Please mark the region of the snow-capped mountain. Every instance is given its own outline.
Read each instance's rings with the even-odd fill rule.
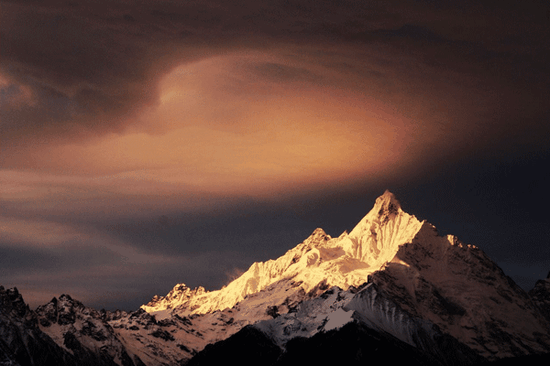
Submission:
[[[131,357],[124,346],[117,337],[113,328],[107,321],[108,315],[105,311],[98,311],[85,306],[80,302],[72,299],[69,295],[64,294],[58,298],[54,298],[48,303],[37,308],[36,312],[40,329],[49,336],[59,345],[78,360],[86,360],[80,364],[95,365],[116,365],[131,366],[144,364],[136,355]]]
[[[141,308],[153,314],[205,314],[230,308],[235,308],[234,319],[242,326],[263,320],[276,309],[278,315],[287,313],[291,307],[301,301],[315,297],[329,288],[336,286],[343,290],[369,283],[366,289],[335,310],[336,314],[348,314],[349,320],[354,315],[413,345],[402,319],[387,320],[397,313],[421,323],[426,322],[437,326],[444,334],[448,334],[490,360],[550,350],[549,324],[526,293],[477,247],[463,244],[455,236],[439,237],[434,226],[404,212],[392,193],[385,192],[370,211],[351,232],[332,238],[319,228],[310,237],[278,259],[254,264],[240,277],[221,290],[208,292],[201,288],[192,291],[180,284],[166,297],[155,299]],[[377,297],[383,297],[392,303],[378,315],[372,305]],[[339,315],[322,314],[322,321]],[[309,331],[305,336],[311,336],[314,332]]]
[[[102,364],[139,365],[216,364],[221,360],[242,362],[243,355],[248,354],[250,364],[282,365],[295,364],[304,357],[303,350],[340,345],[349,352],[352,361],[365,360],[377,352],[389,352],[396,359],[410,359],[412,364],[467,365],[510,357],[550,353],[549,280],[539,281],[530,295],[522,290],[491,260],[478,247],[463,244],[454,236],[439,237],[434,226],[404,212],[392,193],[386,191],[352,231],[333,238],[317,228],[310,237],[275,260],[253,264],[245,273],[220,290],[208,291],[201,287],[193,289],[179,283],[165,296],[156,296],[136,312],[97,312],[64,295],[37,309],[20,315],[34,319],[27,330],[16,316],[0,318],[4,333],[17,328],[21,334],[39,334],[68,361],[81,358],[101,360]],[[14,360],[9,344],[0,343],[6,359]]]
[[[0,285],[0,365],[6,366],[29,365],[48,365],[75,366],[78,364],[73,356],[67,352],[38,328],[38,318],[35,312],[31,311],[24,301],[20,293],[15,289],[6,289]]]
[[[349,234],[343,233],[339,238],[332,238],[321,229],[316,229],[310,237],[278,259],[255,263],[243,274],[221,290],[207,292],[201,287],[191,291],[183,284],[178,285],[165,297],[156,297],[142,308],[152,314],[176,310],[179,315],[196,314],[203,314],[232,307],[247,296],[258,292],[279,281],[291,279],[301,285],[293,287],[295,292],[301,289],[307,293],[317,287],[320,283],[325,282],[325,288],[336,286],[345,289],[352,285],[357,286],[366,281],[368,275],[382,268],[385,263],[393,259],[400,245],[411,241],[422,225],[416,218],[403,211],[392,193],[387,192],[377,199],[374,207]]]

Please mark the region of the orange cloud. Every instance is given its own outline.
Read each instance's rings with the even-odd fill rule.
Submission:
[[[88,140],[44,140],[19,154],[10,149],[4,157],[16,170],[25,167],[45,178],[44,184],[63,179],[55,188],[72,192],[60,197],[84,196],[93,207],[94,197],[111,197],[118,194],[165,197],[189,192],[227,196],[249,195],[266,197],[345,181],[349,183],[357,179],[370,182],[396,175],[406,176],[435,166],[483,145],[483,137],[495,134],[494,121],[507,110],[496,107],[513,96],[509,88],[499,87],[498,94],[481,95],[469,73],[452,72],[415,61],[415,56],[401,55],[400,59],[389,59],[386,53],[374,48],[368,53],[352,47],[341,47],[338,54],[329,48],[274,48],[270,52],[237,51],[181,65],[170,72],[153,88],[158,91],[158,102],[148,107],[126,124],[125,131],[117,133],[102,132]],[[37,182],[29,189],[27,182],[18,187],[13,181],[9,186],[14,195],[47,197],[46,189]],[[489,83],[484,88],[497,88]]]
[[[33,156],[35,166],[67,175],[109,176],[107,185],[124,185],[130,192],[137,187],[148,187],[147,183],[166,184],[177,190],[178,186],[198,191],[231,194],[269,195],[275,190],[284,190],[289,186],[319,184],[353,177],[359,173],[375,176],[380,169],[396,163],[407,147],[405,138],[412,125],[405,118],[388,112],[388,108],[377,100],[318,84],[329,72],[319,77],[300,65],[290,65],[282,61],[264,56],[246,54],[213,58],[175,69],[160,83],[160,103],[140,116],[137,127],[122,134],[110,134],[83,144],[51,145]]]

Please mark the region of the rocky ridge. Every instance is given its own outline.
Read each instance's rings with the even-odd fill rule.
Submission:
[[[538,280],[533,289],[529,292],[529,296],[533,299],[533,301],[540,311],[543,316],[550,322],[550,271],[546,279]]]
[[[59,362],[49,364],[149,365],[213,364],[220,350],[227,350],[243,340],[259,351],[250,360],[257,363],[264,349],[271,357],[260,362],[267,365],[293,364],[304,356],[299,350],[313,348],[350,337],[348,344],[355,344],[357,355],[376,350],[364,348],[359,338],[379,346],[375,349],[399,351],[421,364],[446,365],[473,365],[485,360],[496,360],[529,355],[542,355],[550,352],[549,279],[539,281],[529,294],[522,290],[491,260],[477,247],[461,243],[455,236],[439,236],[434,226],[404,212],[393,194],[385,192],[352,231],[333,238],[317,228],[309,238],[277,259],[254,264],[241,276],[222,289],[208,292],[202,286],[193,290],[179,283],[165,296],[157,296],[134,312],[95,311],[64,294],[33,311],[29,310],[16,290],[0,290],[2,305],[0,313],[0,365],[32,365],[45,354]],[[231,361],[228,351],[223,361]],[[242,353],[234,353],[236,363]],[[43,357],[40,364],[48,364]]]

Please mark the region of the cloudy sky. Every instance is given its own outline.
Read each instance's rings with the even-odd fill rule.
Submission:
[[[365,1],[284,0],[34,1],[0,0],[0,285],[18,288],[33,307],[65,292],[93,307],[133,309],[182,282],[212,290],[220,288],[255,262],[277,257],[306,238],[318,226],[334,237],[354,227],[386,189],[393,191],[406,211],[434,224],[442,234],[456,234],[462,241],[479,246],[527,291],[550,271],[550,172],[550,7],[545,1]]]

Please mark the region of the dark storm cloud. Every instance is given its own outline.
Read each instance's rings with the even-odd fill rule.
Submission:
[[[145,13],[139,6],[131,7],[119,2],[76,3],[66,6],[62,3],[54,4],[9,2],[2,4],[0,39],[2,59],[1,72],[8,78],[7,82],[28,87],[32,92],[32,102],[15,109],[7,105],[2,105],[2,142],[7,145],[10,138],[21,138],[21,135],[64,132],[81,133],[86,129],[101,133],[111,130],[118,130],[128,123],[124,118],[133,115],[145,105],[155,102],[157,97],[156,85],[158,78],[174,65],[174,59],[183,62],[197,58],[192,46],[183,50],[173,46],[175,30],[161,17]],[[206,19],[200,19],[199,24],[205,25]]]
[[[0,268],[2,268],[2,278],[6,278],[10,272],[23,271],[29,274],[36,272],[53,271],[70,271],[99,265],[104,266],[111,266],[118,263],[122,260],[122,256],[106,247],[96,246],[90,246],[89,243],[65,243],[51,247],[44,246],[34,247],[26,247],[24,243],[0,242]]]
[[[175,193],[164,197],[157,186],[146,194],[132,195],[100,192],[104,187],[82,186],[50,181],[48,185],[40,184],[39,189],[46,190],[46,195],[33,190],[29,196],[18,199],[15,194],[0,200],[0,227],[6,250],[21,261],[28,251],[34,251],[35,255],[28,255],[31,267],[43,252],[44,261],[35,263],[53,263],[48,258],[59,262],[58,255],[65,253],[64,258],[74,257],[76,263],[80,263],[81,253],[89,250],[92,254],[99,245],[99,251],[85,260],[85,264],[106,252],[110,246],[131,248],[148,255],[156,254],[169,256],[196,255],[207,252],[229,251],[236,247],[246,248],[249,257],[259,256],[265,259],[281,255],[279,244],[303,239],[320,223],[311,217],[301,217],[308,210],[296,208],[303,204],[311,210],[312,206],[297,198],[294,203],[295,209],[280,211],[281,203],[258,198],[243,199],[210,194],[190,194]],[[30,249],[22,246],[20,252],[16,248],[25,243],[32,243]],[[262,233],[260,238],[254,231],[259,229]],[[120,256],[112,256],[113,260],[121,260]],[[9,181],[4,181],[5,186],[9,189]]]
[[[353,44],[358,41],[388,42],[404,49],[390,51],[399,58],[399,52],[414,53],[418,43],[427,47],[424,57],[448,71],[458,65],[457,57],[469,67],[479,68],[479,58],[484,66],[481,72],[506,73],[506,77],[534,83],[539,87],[548,87],[548,66],[543,60],[548,59],[547,29],[537,8],[519,4],[496,9],[482,4],[464,8],[448,2],[438,7],[429,2],[383,4],[361,1],[327,2],[326,1],[283,1],[237,2],[207,1],[195,3],[169,1],[153,2],[29,2],[3,1],[0,35],[1,72],[7,78],[8,88],[22,86],[30,89],[29,103],[14,107],[4,102],[1,109],[3,146],[28,141],[30,137],[42,138],[46,135],[66,134],[90,136],[124,129],[143,108],[158,101],[157,82],[176,65],[242,47],[261,49],[275,43],[319,44],[326,42]],[[305,69],[294,69],[275,63],[256,64],[257,74],[267,78],[309,80],[315,76]],[[498,33],[504,24],[509,24],[506,32]]]
[[[69,293],[85,302],[88,306],[116,308],[135,309],[147,301],[157,292],[166,292],[175,284],[184,281],[190,286],[204,286],[210,290],[217,289],[227,284],[233,274],[247,269],[254,260],[259,258],[266,259],[283,254],[277,245],[295,237],[288,232],[295,230],[296,224],[284,230],[276,230],[276,223],[269,228],[258,218],[254,223],[260,223],[265,231],[261,234],[242,235],[242,231],[252,229],[243,217],[230,220],[227,216],[216,218],[215,212],[211,217],[188,215],[151,217],[132,220],[126,218],[124,223],[106,222],[100,218],[90,219],[87,226],[65,217],[63,225],[55,221],[25,220],[11,219],[6,227],[5,217],[0,222],[3,232],[0,242],[0,277],[4,286],[15,286],[30,295],[27,299],[33,307],[63,293]],[[256,208],[258,214],[274,218],[263,210]],[[234,249],[242,246],[246,247],[246,252]],[[229,231],[226,225],[236,225]]]
[[[250,257],[261,257],[267,259],[281,255],[280,244],[294,241],[298,238],[307,237],[317,223],[313,220],[305,220],[295,213],[289,212],[282,213],[278,208],[278,204],[270,204],[261,201],[245,203],[241,202],[227,207],[221,212],[216,210],[204,213],[197,213],[167,212],[161,215],[153,215],[145,218],[130,220],[122,218],[108,222],[101,223],[110,234],[119,240],[129,243],[145,252],[152,253],[162,253],[168,255],[195,255],[205,252],[229,251],[237,247],[245,250]],[[261,232],[261,236],[255,233],[257,229]]]

